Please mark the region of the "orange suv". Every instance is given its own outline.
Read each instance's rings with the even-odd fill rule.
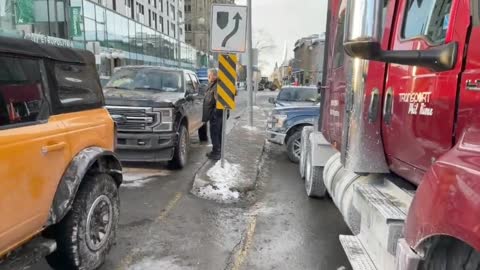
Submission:
[[[89,52],[38,44],[25,40],[0,37],[0,268],[21,269],[17,265],[23,253],[30,249],[38,253],[43,250],[49,264],[55,269],[96,269],[102,264],[113,243],[119,217],[119,187],[122,181],[121,165],[114,153],[115,126],[104,105],[104,98],[96,70],[94,56]]]

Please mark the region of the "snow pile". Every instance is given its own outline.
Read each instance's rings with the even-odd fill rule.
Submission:
[[[191,269],[193,268],[179,266],[176,262],[180,260],[171,257],[167,257],[160,260],[157,260],[153,258],[146,258],[142,260],[142,261],[136,264],[129,267],[129,270],[182,270]]]
[[[258,128],[254,126],[250,126],[246,125],[241,127],[249,131],[255,131],[253,132],[259,131],[259,128]]]
[[[206,199],[214,200],[220,202],[236,202],[240,197],[240,193],[235,190],[244,180],[242,175],[240,171],[240,165],[235,164],[231,164],[225,160],[224,168],[221,167],[221,161],[219,161],[211,168],[207,172],[207,176],[210,178],[211,182],[203,186],[199,186],[195,191],[195,184],[194,187],[194,192],[200,197]]]

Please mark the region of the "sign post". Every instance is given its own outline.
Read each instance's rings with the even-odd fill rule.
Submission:
[[[221,160],[221,167],[224,168],[225,160],[226,131],[227,119],[230,110],[234,110],[236,106],[235,101],[235,97],[237,93],[236,85],[237,73],[236,69],[237,63],[237,57],[235,53],[242,53],[246,51],[247,8],[246,6],[214,4],[212,5],[211,38],[211,52],[220,53],[218,67],[219,66],[217,88],[217,100],[216,109],[223,110],[222,125]]]

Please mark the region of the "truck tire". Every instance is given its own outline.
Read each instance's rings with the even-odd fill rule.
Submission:
[[[301,134],[302,130],[301,129],[296,131],[288,138],[287,143],[287,153],[289,158],[291,162],[295,163],[299,163],[300,159],[301,151]]]
[[[208,140],[208,130],[206,122],[198,131],[199,138],[200,142],[208,142],[209,138]]]
[[[46,258],[49,265],[54,269],[91,270],[99,268],[103,263],[114,242],[119,218],[119,197],[118,188],[113,178],[107,174],[94,174],[96,175],[86,176],[78,191],[71,210],[59,224],[54,225],[53,230],[53,234],[57,244],[57,250]]]
[[[169,162],[170,167],[174,168],[175,169],[180,169],[184,168],[187,162],[188,155],[189,139],[187,128],[186,129],[185,125],[181,125],[179,128],[177,144],[174,149],[174,155],[173,159]]]
[[[311,133],[313,133],[313,127],[311,126],[307,126],[303,128],[301,138],[301,154],[299,164],[299,170],[302,181],[305,177],[306,157],[310,153],[311,149],[311,145],[310,140],[309,138]]]
[[[306,156],[305,180],[305,189],[308,197],[322,198],[326,196],[327,191],[323,179],[323,167],[317,166],[312,165],[311,155]]]
[[[480,269],[480,253],[468,245],[460,241],[453,239],[447,240],[439,243],[427,252],[426,258],[420,268],[422,270],[448,270],[452,269],[465,270],[475,270]]]

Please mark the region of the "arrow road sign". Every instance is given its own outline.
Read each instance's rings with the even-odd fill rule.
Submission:
[[[211,35],[211,50],[214,52],[245,52],[246,48],[247,13],[247,7],[243,6],[215,4],[212,7]]]
[[[236,82],[237,74],[236,70],[237,58],[235,54],[223,54],[219,56],[219,67],[217,89],[217,103],[216,108],[224,110],[228,109],[232,110],[235,109]]]

